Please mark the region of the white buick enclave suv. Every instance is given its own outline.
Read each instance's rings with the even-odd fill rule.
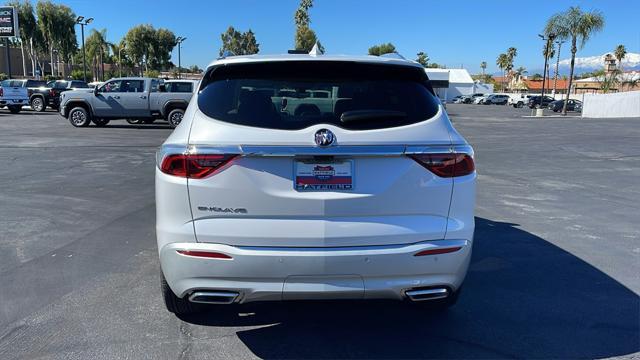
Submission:
[[[307,55],[223,57],[209,65],[181,123],[157,152],[156,186],[157,240],[162,272],[162,290],[168,310],[181,315],[196,310],[193,303],[226,304],[273,300],[332,299],[392,299],[449,305],[456,300],[470,261],[474,230],[475,172],[472,148],[454,128],[435,94],[421,65],[398,58]]]

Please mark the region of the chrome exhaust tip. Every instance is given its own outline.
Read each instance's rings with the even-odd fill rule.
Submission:
[[[431,288],[429,289],[421,289],[407,290],[405,293],[408,298],[412,301],[422,301],[442,299],[446,298],[451,294],[447,288]]]
[[[239,295],[237,292],[215,291],[196,291],[189,296],[189,301],[194,303],[213,304],[231,304],[235,302]]]

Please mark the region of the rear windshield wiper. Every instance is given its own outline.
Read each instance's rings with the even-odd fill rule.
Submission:
[[[343,123],[363,121],[370,121],[394,119],[403,119],[407,117],[406,113],[401,111],[385,110],[378,110],[373,109],[369,110],[355,110],[343,112],[339,120]]]

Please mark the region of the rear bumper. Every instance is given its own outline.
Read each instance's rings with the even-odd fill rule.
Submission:
[[[314,299],[392,299],[401,300],[406,297],[405,291],[416,288],[440,286],[456,291],[462,284],[469,264],[472,244],[471,240],[441,240],[402,245],[322,248],[305,248],[239,247],[220,244],[194,243],[169,243],[160,250],[161,267],[169,286],[178,297],[188,296],[198,290],[213,290],[239,293],[236,301],[243,302],[274,300]],[[219,252],[231,256],[233,259],[213,259],[182,255],[178,250]],[[413,256],[419,251],[460,247],[457,251],[439,255]]]
[[[17,105],[21,105],[23,106],[28,105],[29,102],[28,99],[4,99],[0,100],[0,105],[7,106]]]

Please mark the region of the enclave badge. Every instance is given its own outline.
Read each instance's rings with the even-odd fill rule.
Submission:
[[[315,134],[315,143],[319,146],[328,146],[334,143],[334,142],[336,138],[335,136],[330,130],[326,129],[319,129]]]

